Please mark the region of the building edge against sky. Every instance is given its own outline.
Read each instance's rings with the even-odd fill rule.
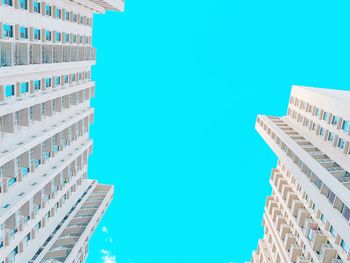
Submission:
[[[253,252],[252,263],[284,263],[288,262],[307,263],[350,263],[350,257],[350,150],[350,91],[313,88],[293,86],[288,107],[287,115],[282,117],[275,117],[258,115],[255,128],[278,157],[278,164],[272,171],[270,181],[272,188],[272,194],[267,199],[263,218],[264,234],[263,239],[259,240],[257,250]]]
[[[95,180],[87,179],[88,156],[92,151],[92,141],[89,137],[89,125],[93,122],[94,110],[90,106],[90,100],[94,95],[95,84],[91,79],[91,66],[95,64],[95,51],[92,46],[92,21],[94,13],[103,13],[107,10],[124,11],[124,0],[47,0],[43,1],[31,0],[1,0],[0,5],[0,263],[25,262],[85,262],[88,251],[88,241],[112,199],[114,191],[114,186],[100,184]]]

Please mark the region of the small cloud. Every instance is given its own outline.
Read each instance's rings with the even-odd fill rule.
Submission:
[[[101,250],[102,258],[102,263],[117,263],[116,260],[116,256],[111,254],[111,252],[105,249],[103,249]]]
[[[113,243],[113,239],[110,237],[109,237],[105,239],[105,242]]]
[[[102,229],[103,234],[104,233],[108,233],[108,231],[107,227],[103,226]]]

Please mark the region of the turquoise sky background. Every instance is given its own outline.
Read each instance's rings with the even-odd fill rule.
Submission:
[[[90,243],[89,263],[97,263],[116,256],[118,263],[240,263],[250,259],[252,250],[256,248],[258,239],[262,236],[261,220],[266,196],[270,193],[268,180],[276,159],[254,130],[256,114],[285,115],[291,84],[348,89],[350,85],[349,70],[350,56],[349,19],[350,4],[346,1],[290,1],[208,0],[174,1],[159,0],[147,1],[127,0],[125,13],[110,13],[94,16],[94,45],[97,49],[97,65],[93,70],[93,77],[96,82],[96,97],[93,102],[96,112],[91,134],[95,144],[93,154],[90,159],[90,177],[116,185],[115,198]]]

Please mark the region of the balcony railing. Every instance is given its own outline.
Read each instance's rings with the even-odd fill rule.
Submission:
[[[82,61],[86,61],[95,60],[96,56],[95,48],[88,46],[81,46],[61,45],[32,43],[0,42],[0,67],[16,66],[21,65],[45,64],[50,63],[75,62]]]

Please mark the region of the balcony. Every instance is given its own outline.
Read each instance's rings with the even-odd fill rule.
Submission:
[[[311,261],[307,259],[303,256],[299,256],[301,257],[298,257],[296,263],[310,263]]]
[[[281,227],[281,225],[285,224],[287,223],[285,219],[282,215],[278,215],[276,219],[276,227],[277,231],[280,231]]]
[[[298,199],[297,194],[296,194],[293,192],[289,192],[287,195],[286,203],[288,207],[289,208],[293,207],[292,206],[293,201]]]
[[[282,240],[285,240],[286,235],[289,233],[291,233],[291,229],[289,225],[285,224],[284,224],[281,226],[280,233],[279,233]]]
[[[277,222],[276,221],[278,215],[282,215],[282,213],[281,209],[280,209],[277,207],[276,207],[271,210],[273,210],[272,213],[272,218],[273,222]]]
[[[282,188],[284,185],[288,185],[288,183],[286,179],[284,178],[280,178],[282,179],[278,180],[277,187],[277,191],[281,193],[282,192]]]
[[[65,262],[65,260],[69,254],[71,250],[71,249],[65,246],[58,246],[53,248],[47,253],[47,257],[50,258],[54,259],[54,261],[45,261],[44,259],[44,262]]]
[[[282,198],[285,200],[287,200],[287,198],[290,192],[291,194],[292,190],[292,187],[290,185],[286,184],[282,187],[282,189],[281,194],[282,192]]]
[[[273,200],[272,200],[270,201],[269,201],[267,206],[267,210],[269,214],[272,214],[273,209],[276,207],[278,207],[277,203]]]
[[[305,219],[310,217],[310,214],[306,209],[302,208],[303,209],[299,209],[297,215],[297,223],[300,227],[304,226],[305,222]]]
[[[30,43],[14,42],[10,42],[0,41],[0,68],[5,67],[17,66],[30,65],[42,64],[61,63],[71,62],[90,61],[94,61],[96,58],[96,53],[95,49],[90,46],[57,45],[55,44]]]
[[[331,244],[326,243],[321,246],[319,257],[320,257],[320,262],[323,263],[332,263],[335,258],[336,260],[337,255],[337,251],[333,248]]]
[[[298,210],[304,208],[304,207],[301,201],[297,199],[296,199],[292,201],[292,209],[291,207],[292,214],[295,218],[296,217],[298,213]]]
[[[316,222],[311,218],[306,218],[304,223],[303,232],[304,230],[304,235],[307,236],[309,235],[309,231],[310,229],[315,230],[319,229],[318,228],[318,226]],[[309,239],[310,241],[310,238]]]
[[[312,236],[311,245],[314,251],[319,252],[320,252],[322,246],[327,243],[327,236],[320,230],[312,230],[308,237],[310,238],[312,232]]]
[[[296,244],[292,244],[290,249],[290,253],[289,254],[291,262],[296,262],[298,257],[302,256],[302,248],[300,247]]]
[[[295,244],[296,244],[296,238],[293,234],[292,236],[292,233],[288,233],[285,237],[284,242],[284,246],[289,253],[290,250],[292,245]]]

